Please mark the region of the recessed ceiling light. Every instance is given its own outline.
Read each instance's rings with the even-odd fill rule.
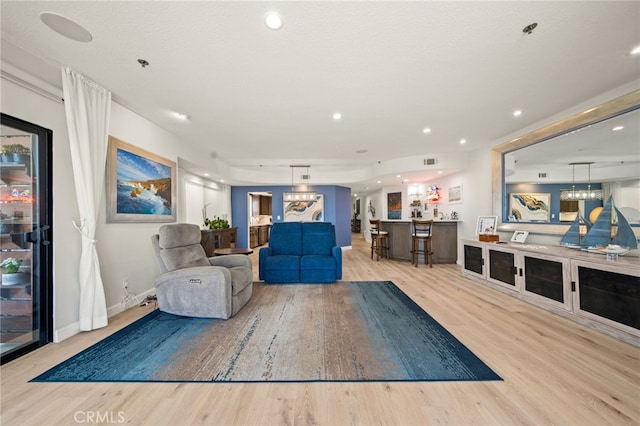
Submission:
[[[381,184],[383,182],[379,180],[378,179],[377,184]]]
[[[44,24],[54,31],[63,36],[79,42],[90,42],[92,39],[92,35],[83,27],[69,18],[53,12],[40,12],[40,18]]]
[[[522,114],[522,110],[516,110],[513,112],[513,116],[516,117],[520,117]]]
[[[400,178],[402,176],[400,175],[396,175],[396,178]]]
[[[225,182],[225,180],[224,179],[220,179],[220,182]]]
[[[410,179],[406,178],[404,179],[403,180],[404,184],[405,183],[409,181],[409,180]]]
[[[460,139],[460,144],[466,144],[466,139]]]
[[[632,55],[636,55],[640,54],[640,46],[638,46],[636,47],[630,51],[631,56]]]
[[[209,176],[209,173],[204,173],[204,176],[207,177]]]
[[[444,172],[442,170],[438,170],[437,173],[437,174],[441,174]]]
[[[619,131],[624,129],[624,126],[617,126],[613,128],[612,127],[612,131]]]
[[[283,21],[282,19],[277,13],[273,12],[269,12],[265,17],[265,23],[267,27],[273,30],[277,30],[281,29],[283,25]]]
[[[337,112],[333,114],[333,119],[336,120],[340,120],[342,118],[342,114],[338,112]]]
[[[431,129],[429,128],[424,128],[423,131],[424,134],[428,134],[431,133]]]
[[[184,121],[189,120],[190,117],[187,114],[181,113],[176,112],[175,115],[177,118]]]
[[[355,193],[352,195],[355,197],[357,197],[357,194]]]

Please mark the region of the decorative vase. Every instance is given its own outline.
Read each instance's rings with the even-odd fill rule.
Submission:
[[[21,284],[28,282],[29,275],[25,273],[2,273],[2,286],[9,286]]]

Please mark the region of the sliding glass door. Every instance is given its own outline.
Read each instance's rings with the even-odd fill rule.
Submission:
[[[52,131],[1,113],[0,122],[0,267],[2,274],[0,289],[0,350],[2,363],[9,361],[52,340],[52,274],[51,231],[50,226],[52,217],[51,188],[51,173]]]

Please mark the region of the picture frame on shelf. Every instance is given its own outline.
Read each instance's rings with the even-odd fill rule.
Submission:
[[[497,216],[479,216],[477,220],[476,235],[492,235],[496,234]]]
[[[515,231],[511,239],[511,242],[515,242],[524,244],[529,233],[528,231]]]

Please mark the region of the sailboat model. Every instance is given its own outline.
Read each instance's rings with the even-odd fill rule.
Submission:
[[[561,239],[560,244],[562,246],[573,248],[581,248],[581,235],[580,231],[581,227],[585,226],[588,232],[592,224],[585,219],[578,213],[575,219],[567,232]]]
[[[632,249],[638,248],[637,239],[632,228],[626,219],[622,214],[614,205],[611,195],[606,202],[599,216],[580,244],[583,248],[607,251],[608,250],[618,250],[622,251]],[[613,222],[617,217],[617,224]]]

